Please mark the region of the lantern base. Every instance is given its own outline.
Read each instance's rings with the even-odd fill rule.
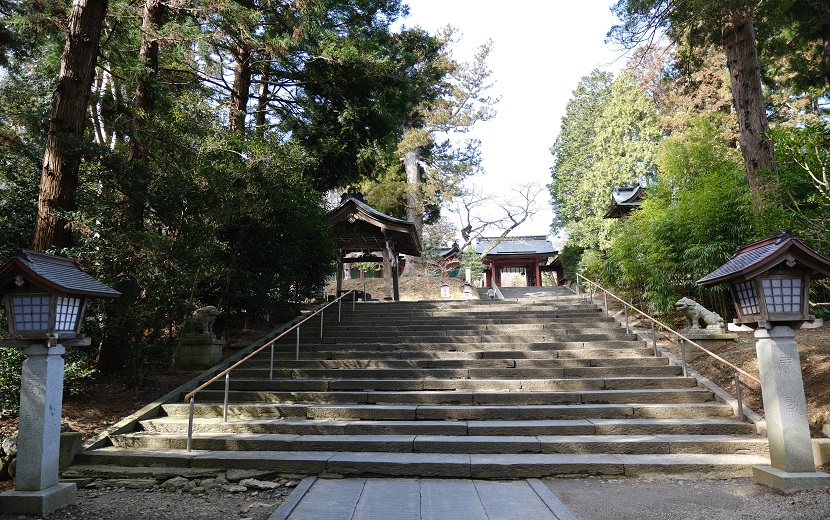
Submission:
[[[801,490],[830,487],[830,474],[818,471],[810,472],[788,472],[769,466],[755,466],[753,469],[753,479],[755,483],[776,489],[784,493],[790,493]]]
[[[21,514],[36,515],[42,517],[58,509],[75,504],[77,491],[75,483],[59,483],[46,489],[34,491],[24,491],[12,490],[0,494],[0,510],[8,514]]]

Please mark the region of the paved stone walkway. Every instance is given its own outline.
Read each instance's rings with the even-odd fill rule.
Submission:
[[[271,515],[270,520],[514,520],[576,520],[570,511],[542,481],[535,479],[508,481],[403,478],[399,479],[373,478],[320,479],[309,477],[304,480],[286,501]]]

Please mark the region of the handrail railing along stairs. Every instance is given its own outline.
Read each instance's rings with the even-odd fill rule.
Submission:
[[[659,356],[657,345],[657,326],[663,329],[670,334],[678,338],[680,346],[682,368],[684,377],[689,377],[688,372],[686,354],[686,342],[720,362],[734,370],[735,389],[739,420],[744,421],[744,416],[741,385],[745,384],[739,379],[741,375],[756,383],[760,386],[761,380],[721,357],[676,331],[667,325],[630,304],[599,284],[577,273],[576,294],[580,296],[580,279],[591,291],[589,297],[592,302],[595,289],[603,292],[606,316],[609,315],[608,299],[609,295],[623,305],[624,313],[624,321],[627,335],[632,332],[629,322],[629,308],[651,322],[651,328],[652,344],[655,356]]]
[[[225,378],[223,414],[223,422],[227,422],[228,416],[230,377],[230,373],[266,348],[270,346],[270,361],[269,378],[273,381],[275,343],[292,331],[296,330],[296,360],[300,361],[300,330],[301,326],[319,314],[320,318],[320,337],[323,338],[324,316],[324,311],[336,303],[338,307],[338,323],[341,319],[342,303],[347,296],[351,295],[352,310],[354,311],[357,298],[358,290],[354,289],[344,293],[332,301],[324,305],[252,352],[237,362],[187,394],[184,398],[184,403],[189,405],[187,440],[187,451],[191,451],[192,443],[195,402],[195,395],[221,378]],[[364,285],[363,294],[363,300],[366,301],[366,291]]]

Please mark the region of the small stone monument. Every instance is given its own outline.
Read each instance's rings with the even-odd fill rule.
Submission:
[[[449,284],[445,283],[443,283],[440,290],[441,292],[441,297],[445,299],[451,298],[450,297],[450,288]]]
[[[684,336],[705,348],[710,348],[724,341],[733,341],[737,339],[737,334],[730,332],[726,332],[723,318],[718,314],[707,309],[697,302],[689,298],[683,297],[676,303],[675,308],[687,318],[687,327],[681,332]],[[692,360],[701,356],[703,352],[693,347],[687,350],[687,360]]]
[[[220,312],[215,306],[206,306],[193,311],[190,322],[190,329],[194,331],[183,334],[180,345],[177,351],[175,365],[178,370],[199,370],[209,368],[219,363],[222,358],[222,348],[225,343],[217,338],[213,331],[213,326]]]

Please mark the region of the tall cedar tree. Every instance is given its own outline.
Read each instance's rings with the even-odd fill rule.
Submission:
[[[42,170],[35,233],[32,247],[36,250],[67,247],[71,242],[71,230],[68,221],[59,213],[71,211],[75,208],[75,194],[78,184],[78,175],[81,158],[81,142],[85,126],[86,115],[99,47],[100,36],[107,7],[107,0],[77,0],[73,3],[67,26],[67,37],[56,87],[54,92],[47,141]]]
[[[669,38],[676,42],[691,41],[699,45],[715,42],[723,46],[731,78],[732,97],[740,128],[739,141],[753,202],[754,211],[759,213],[764,192],[768,190],[761,181],[758,171],[762,169],[775,172],[776,168],[773,146],[768,135],[769,128],[763,94],[754,24],[755,10],[760,3],[743,0],[727,0],[716,2],[705,0],[694,0],[687,2],[677,2],[669,0],[619,0],[611,9],[623,23],[612,28],[609,38],[628,48],[656,42],[660,31],[665,30]]]

